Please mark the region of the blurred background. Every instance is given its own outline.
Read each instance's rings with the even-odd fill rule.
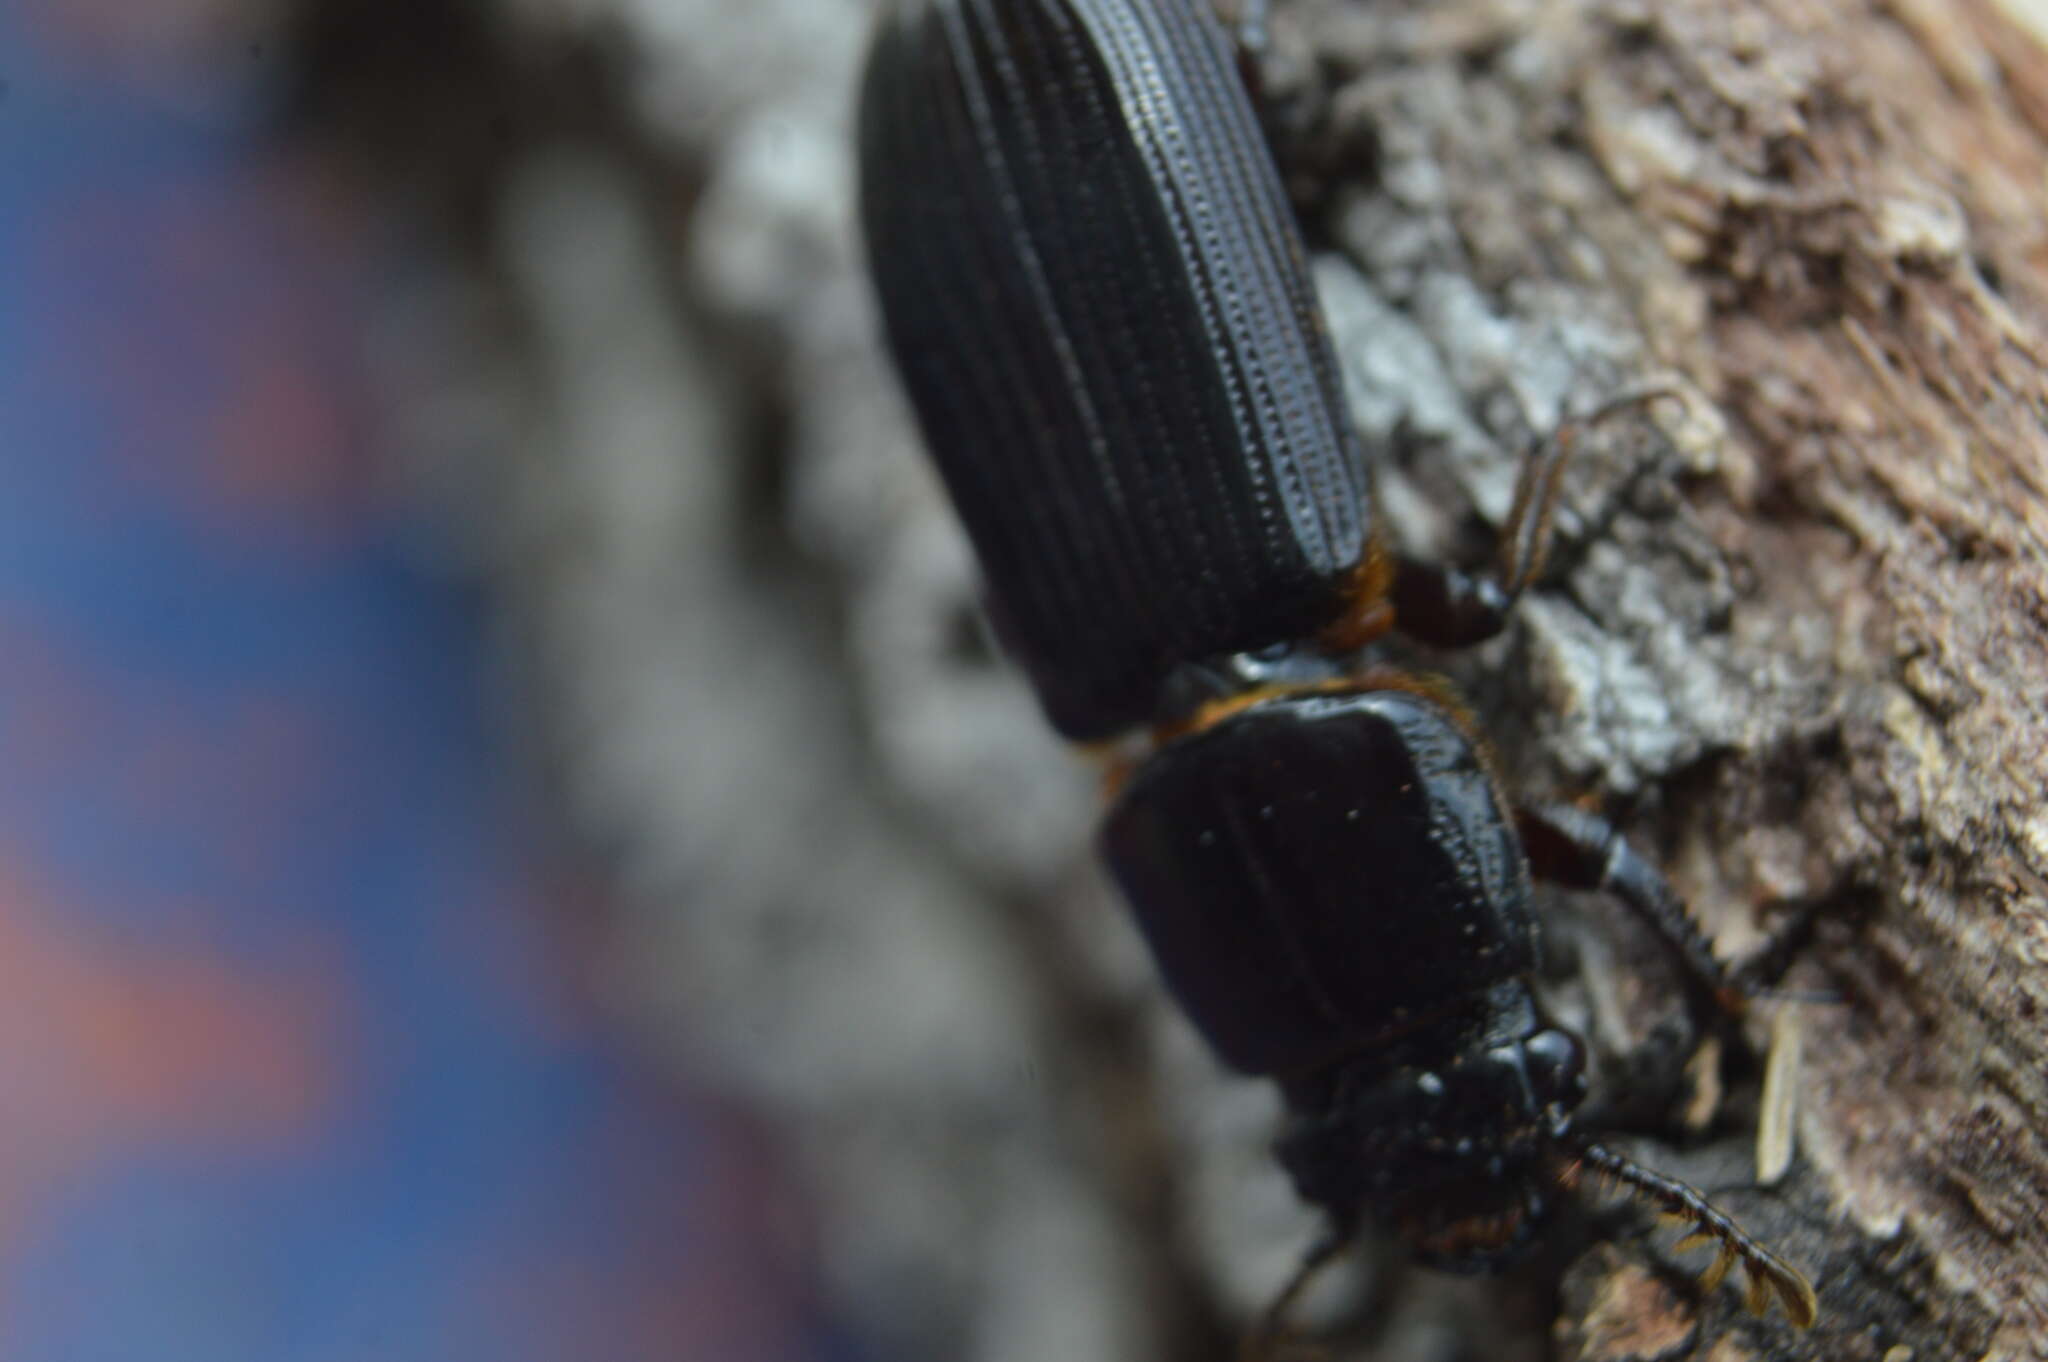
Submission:
[[[848,110],[869,0],[13,0],[0,14],[0,1362],[621,1359],[1063,1362],[1221,1359],[1317,1232],[1266,1152],[1278,1105],[1264,1085],[1224,1078],[1159,996],[1137,939],[1089,858],[1097,774],[1058,744],[981,629],[971,563],[886,368],[852,230]],[[1368,1245],[1322,1305],[1372,1319],[1373,1356],[1514,1358],[1541,1351],[1549,1294],[1415,1275]],[[1500,501],[1516,447],[1472,426],[1450,383],[1418,383],[1396,361],[1367,423],[1420,422]],[[1507,344],[1499,368],[1561,406],[1575,333]],[[1425,354],[1354,281],[1349,325]],[[1426,526],[1427,506],[1393,475],[1386,495]],[[1271,85],[1284,118],[1291,88],[1284,46]]]
[[[1094,776],[1048,736],[1027,693],[983,641],[967,554],[919,454],[881,355],[851,233],[846,115],[868,0],[17,0],[0,11],[0,1183],[0,1359],[385,1359],[1118,1359],[1228,1355],[1228,1311],[1270,1291],[1312,1230],[1263,1156],[1271,1100],[1255,1085],[1224,1085],[1154,996],[1138,945],[1087,860]],[[1188,1224],[1177,1140],[1242,1162],[1216,1171],[1220,1221]],[[1167,1119],[1161,1063],[1210,1095],[1193,1124]],[[1198,1250],[1203,1233],[1227,1237],[1242,1279],[1218,1285]]]

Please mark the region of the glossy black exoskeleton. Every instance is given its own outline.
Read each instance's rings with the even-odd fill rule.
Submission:
[[[1071,739],[1100,739],[1153,719],[1160,684],[1180,662],[1313,635],[1342,622],[1372,570],[1370,485],[1311,289],[1303,246],[1221,29],[1184,3],[1121,0],[918,0],[890,4],[869,60],[859,116],[862,219],[891,346],[937,465],[977,548],[998,633],[1026,668],[1053,723]]]
[[[1350,425],[1298,235],[1223,31],[1203,0],[886,0],[860,103],[861,215],[891,348],[936,463],[977,550],[997,627],[1062,733],[1090,740],[1149,725],[1154,748],[1123,782],[1103,830],[1103,849],[1173,994],[1226,1064],[1279,1081],[1292,1114],[1279,1151],[1302,1197],[1330,1213],[1333,1249],[1364,1221],[1391,1227],[1426,1263],[1461,1272],[1500,1266],[1528,1242],[1556,1198],[1590,1168],[1644,1196],[1720,1248],[1710,1278],[1743,1264],[1754,1309],[1775,1295],[1798,1324],[1811,1323],[1816,1303],[1805,1279],[1682,1185],[1638,1167],[1574,1128],[1586,1088],[1579,1041],[1544,1017],[1529,984],[1535,961],[1532,874],[1620,897],[1674,946],[1704,1010],[1728,993],[1725,976],[1662,877],[1603,821],[1570,807],[1511,808],[1470,715],[1443,683],[1356,660],[1388,628],[1446,647],[1491,636],[1542,567],[1568,439],[1546,443],[1527,464],[1491,573],[1397,561],[1379,546],[1368,472]]]
[[[1587,1089],[1580,1041],[1544,1017],[1529,983],[1536,965],[1531,850],[1548,880],[1615,893],[1659,929],[1689,965],[1707,1003],[1726,981],[1663,879],[1599,818],[1566,806],[1509,809],[1470,718],[1440,684],[1395,670],[1372,670],[1356,677],[1220,701],[1135,770],[1108,814],[1104,851],[1174,996],[1226,1064],[1279,1081],[1292,1114],[1278,1152],[1304,1199],[1330,1212],[1333,1250],[1365,1221],[1393,1229],[1423,1264],[1464,1273],[1508,1264],[1528,1245],[1558,1197],[1589,1167],[1635,1190],[1721,1247],[1713,1279],[1740,1260],[1750,1274],[1753,1309],[1774,1294],[1797,1324],[1811,1323],[1817,1306],[1805,1279],[1688,1189],[1633,1165],[1574,1128]]]
[[[1172,991],[1219,1055],[1235,1069],[1282,1078],[1296,1117],[1281,1152],[1303,1196],[1348,1225],[1365,1213],[1397,1229],[1425,1262],[1460,1269],[1489,1265],[1519,1248],[1543,1214],[1556,1149],[1585,1090],[1578,1042],[1542,1021],[1526,983],[1536,964],[1527,867],[1478,745],[1453,712],[1426,693],[1368,687],[1275,697],[1163,748],[1134,776],[1107,820],[1103,845]]]

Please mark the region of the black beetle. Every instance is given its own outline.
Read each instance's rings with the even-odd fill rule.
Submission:
[[[1527,464],[1490,574],[1394,560],[1376,534],[1370,476],[1349,422],[1301,240],[1223,30],[1202,0],[888,0],[860,99],[861,216],[890,345],[929,446],[985,571],[991,617],[1059,730],[1084,741],[1150,725],[1156,747],[1122,783],[1104,827],[1103,849],[1174,995],[1226,1064],[1280,1082],[1292,1116],[1278,1151],[1303,1198],[1329,1212],[1334,1232],[1275,1308],[1366,1219],[1392,1227],[1424,1263],[1461,1272],[1497,1267],[1528,1243],[1556,1195],[1590,1169],[1630,1187],[1719,1247],[1710,1280],[1743,1263],[1753,1310],[1775,1296],[1801,1326],[1817,1313],[1807,1281],[1683,1185],[1640,1168],[1573,1128],[1586,1088],[1579,1040],[1543,1018],[1529,983],[1535,960],[1531,876],[1615,893],[1674,945],[1703,1009],[1731,996],[1726,977],[1662,877],[1603,821],[1570,807],[1510,808],[1473,719],[1444,683],[1356,660],[1389,628],[1446,647],[1489,637],[1542,567],[1569,439],[1548,441]]]
[[[1130,776],[1106,819],[1102,845],[1172,993],[1226,1064],[1279,1081],[1291,1115],[1278,1152],[1302,1197],[1330,1213],[1332,1232],[1282,1302],[1367,1219],[1393,1229],[1423,1264],[1461,1273],[1503,1267],[1530,1243],[1556,1196],[1591,1167],[1695,1226],[1692,1242],[1716,1241],[1721,1251],[1706,1275],[1715,1284],[1737,1260],[1748,1270],[1753,1311],[1775,1296],[1796,1324],[1811,1324],[1818,1307],[1805,1278],[1683,1185],[1638,1167],[1573,1128],[1587,1089],[1580,1041],[1545,1018],[1528,982],[1536,964],[1530,856],[1550,881],[1610,891],[1648,918],[1682,954],[1703,997],[1717,998],[1729,985],[1661,876],[1602,820],[1566,805],[1508,809],[1473,720],[1441,683],[1400,671],[1372,668],[1354,677],[1249,692],[1214,702]]]

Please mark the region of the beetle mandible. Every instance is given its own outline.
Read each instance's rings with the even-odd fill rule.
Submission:
[[[1727,978],[1663,877],[1604,821],[1572,807],[1510,807],[1474,719],[1445,683],[1356,659],[1390,628],[1438,647],[1471,644],[1498,632],[1543,565],[1570,440],[1546,441],[1525,465],[1493,570],[1475,573],[1398,558],[1381,539],[1366,458],[1349,422],[1300,236],[1223,29],[1203,0],[888,0],[869,58],[858,109],[862,224],[891,351],[936,465],[978,554],[992,622],[1060,733],[1083,742],[1149,728],[1154,746],[1113,798],[1102,848],[1172,993],[1224,1063],[1279,1082],[1290,1114],[1278,1151],[1302,1198],[1328,1212],[1333,1231],[1274,1309],[1364,1221],[1391,1227],[1424,1263],[1459,1272],[1496,1268],[1525,1247],[1561,1191],[1590,1169],[1627,1186],[1719,1248],[1708,1279],[1743,1265],[1753,1310],[1776,1298],[1800,1326],[1818,1309],[1804,1277],[1684,1185],[1640,1167],[1574,1127],[1586,1090],[1580,1041],[1544,1016],[1529,985],[1536,958],[1531,876],[1615,894],[1674,947],[1703,1006],[1733,995]]]

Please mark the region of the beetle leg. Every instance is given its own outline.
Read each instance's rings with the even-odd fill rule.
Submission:
[[[1585,810],[1559,803],[1518,807],[1516,822],[1534,876],[1567,887],[1612,894],[1646,923],[1679,960],[1687,1005],[1684,1015],[1665,1018],[1625,1060],[1617,1080],[1607,1085],[1601,1102],[1581,1114],[1589,1125],[1607,1128],[1630,1127],[1667,1108],[1683,1082],[1683,1072],[1705,1034],[1713,1032],[1746,1009],[1747,995],[1717,958],[1686,907],[1659,870],[1636,851],[1610,822]]]
[[[1395,618],[1401,631],[1435,647],[1454,648],[1474,645],[1500,633],[1516,600],[1541,573],[1553,535],[1555,510],[1562,488],[1562,475],[1578,429],[1568,425],[1537,446],[1523,466],[1508,519],[1503,527],[1495,564],[1488,572],[1471,572],[1448,564],[1428,563],[1404,557],[1398,561],[1392,590]]]
[[[1562,490],[1562,474],[1581,426],[1572,422],[1538,444],[1522,467],[1508,518],[1503,526],[1495,563],[1490,571],[1473,573],[1454,566],[1401,558],[1397,565],[1392,592],[1396,620],[1402,632],[1434,646],[1449,648],[1470,646],[1497,635],[1504,627],[1515,600],[1541,574],[1553,534],[1556,505]]]
[[[1439,648],[1462,648],[1487,640],[1502,631],[1515,598],[1494,575],[1469,572],[1447,564],[1422,562],[1403,556],[1398,559],[1392,591],[1395,618],[1400,632]]]
[[[1563,423],[1549,438],[1538,442],[1522,467],[1491,570],[1479,573],[1404,558],[1398,563],[1392,595],[1400,631],[1434,647],[1468,647],[1500,633],[1517,598],[1541,576],[1551,548],[1564,473],[1579,437],[1616,415],[1639,408],[1661,396],[1686,400],[1683,388],[1659,379],[1623,392],[1584,417]]]
[[[1680,1250],[1701,1245],[1716,1245],[1718,1253],[1701,1278],[1709,1290],[1717,1286],[1731,1268],[1740,1263],[1747,1278],[1744,1302],[1752,1315],[1762,1315],[1775,1297],[1794,1326],[1810,1327],[1819,1314],[1816,1293],[1804,1274],[1760,1243],[1688,1185],[1638,1165],[1625,1156],[1587,1139],[1571,1144],[1577,1160],[1560,1171],[1560,1181],[1575,1186],[1583,1169],[1589,1168],[1650,1203],[1673,1222],[1691,1225],[1691,1230],[1675,1247]]]
[[[1245,1334],[1238,1352],[1238,1362],[1275,1362],[1288,1314],[1316,1277],[1349,1247],[1354,1233],[1349,1226],[1333,1224],[1306,1253],[1290,1278]]]
[[[1683,966],[1695,1012],[1703,1019],[1744,1012],[1747,998],[1714,953],[1685,905],[1660,871],[1628,843],[1612,822],[1571,805],[1545,803],[1518,808],[1517,823],[1531,869],[1537,877],[1566,887],[1607,892],[1621,901],[1658,933]]]
[[[1734,967],[1731,972],[1732,985],[1745,997],[1756,999],[1773,998],[1781,1001],[1811,1003],[1840,1003],[1840,996],[1824,991],[1786,991],[1775,987],[1789,967],[1794,956],[1810,942],[1821,915],[1821,903],[1816,901],[1790,903],[1787,921],[1754,954]]]

